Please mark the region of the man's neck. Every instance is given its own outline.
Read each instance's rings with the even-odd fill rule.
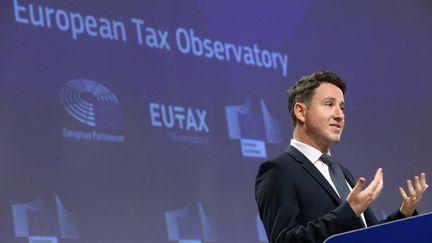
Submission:
[[[294,129],[293,135],[293,139],[310,146],[322,152],[322,153],[326,153],[330,150],[330,146],[328,146],[322,145],[316,142],[310,137],[305,133],[303,133],[296,130],[298,129]]]

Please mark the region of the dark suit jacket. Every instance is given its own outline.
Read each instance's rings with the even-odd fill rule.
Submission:
[[[364,227],[362,221],[357,216],[345,200],[341,200],[332,187],[316,167],[296,148],[289,146],[286,151],[277,158],[262,163],[258,171],[255,188],[256,199],[261,219],[266,230],[270,243],[307,242],[322,242],[331,235]],[[379,224],[371,209],[367,209],[364,214],[368,226]],[[340,166],[349,184],[354,187],[355,181],[351,173],[345,167]],[[382,222],[405,218],[398,210]]]

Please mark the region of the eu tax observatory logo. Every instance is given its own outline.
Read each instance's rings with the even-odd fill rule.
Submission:
[[[225,109],[229,138],[236,140],[240,140],[241,148],[243,157],[256,158],[266,158],[267,154],[266,143],[272,143],[276,144],[281,142],[280,128],[279,121],[273,118],[270,114],[263,99],[260,99],[260,103],[261,113],[254,112],[251,102],[249,99],[244,104],[238,105],[226,106]]]
[[[67,113],[78,122],[92,128],[114,131],[120,131],[122,127],[121,125],[120,106],[117,98],[108,88],[101,84],[90,80],[82,79],[68,81],[61,89],[61,101]],[[65,138],[70,138],[78,140],[89,140],[111,142],[124,142],[124,135],[119,135],[111,134],[107,132],[87,131],[78,131],[65,128],[64,127],[63,132]]]
[[[164,131],[166,139],[171,142],[192,144],[199,145],[208,145],[210,142],[209,136],[210,128],[207,122],[207,109],[188,107],[181,105],[168,105],[151,101],[149,104],[149,113],[152,126],[159,130]]]

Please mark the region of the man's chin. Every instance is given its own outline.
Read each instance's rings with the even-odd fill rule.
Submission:
[[[332,139],[332,143],[338,143],[340,141],[341,137],[342,136],[334,136]]]

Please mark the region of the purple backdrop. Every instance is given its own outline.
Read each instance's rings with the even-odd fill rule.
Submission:
[[[423,171],[430,175],[432,162],[428,153],[432,131],[431,94],[431,47],[432,4],[427,0],[341,1],[292,0],[267,2],[257,1],[74,1],[0,0],[0,115],[0,242],[123,242],[172,242],[187,243],[210,242],[265,242],[254,199],[254,183],[257,167],[264,159],[274,157],[283,151],[292,136],[285,91],[302,76],[321,69],[335,71],[348,83],[345,131],[341,143],[333,147],[332,154],[350,169],[356,177],[363,176],[370,180],[377,167],[384,167],[385,186],[382,194],[373,206],[378,216],[383,217],[400,206],[398,187],[405,186],[405,180]],[[421,212],[432,212],[432,194],[428,192],[419,208]]]

